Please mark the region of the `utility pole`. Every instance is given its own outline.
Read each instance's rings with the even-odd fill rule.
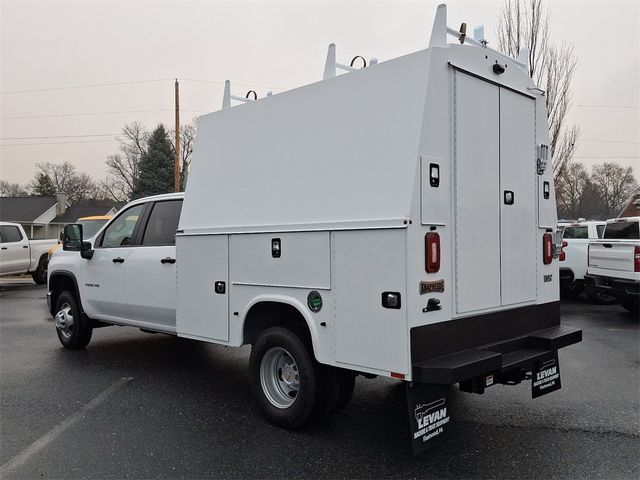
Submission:
[[[180,132],[179,109],[179,84],[176,77],[175,84],[175,147],[174,170],[174,191],[179,193],[180,189]]]

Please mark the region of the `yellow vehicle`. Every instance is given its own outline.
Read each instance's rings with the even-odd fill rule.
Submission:
[[[82,225],[83,229],[83,238],[89,239],[94,236],[103,225],[114,217],[111,215],[99,215],[95,216],[90,216],[78,218],[75,223]],[[49,257],[55,252],[61,248],[61,243],[59,243],[49,248],[48,253]]]

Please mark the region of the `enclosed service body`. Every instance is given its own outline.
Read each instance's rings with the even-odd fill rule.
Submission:
[[[481,393],[492,384],[516,384],[530,377],[534,397],[560,388],[557,349],[581,340],[581,331],[560,325],[555,195],[548,149],[545,97],[526,74],[526,65],[487,48],[482,39],[466,39],[463,33],[452,32],[467,45],[447,45],[446,7],[438,7],[429,49],[357,70],[335,62],[335,45],[329,48],[323,81],[231,108],[230,88],[226,89],[222,110],[201,117],[186,192],[139,199],[126,206],[93,238],[84,242],[81,225],[66,226],[62,253],[51,257],[48,298],[60,340],[67,349],[87,346],[94,328],[115,323],[228,346],[253,345],[248,374],[259,407],[271,422],[291,429],[341,410],[351,399],[356,374],[389,376],[406,381],[415,451],[440,434],[450,418],[443,385],[458,383],[463,391]],[[336,67],[351,71],[336,77]]]
[[[559,325],[558,268],[552,236],[557,224],[552,170],[545,157],[548,141],[545,98],[520,63],[483,47],[448,44],[437,19],[429,49],[201,117],[177,238],[178,278],[177,333],[182,336],[235,346],[249,342],[247,324],[258,304],[290,304],[306,321],[318,362],[373,374],[431,381],[430,359],[514,338]],[[474,356],[491,371],[501,369],[500,358],[482,353]],[[307,304],[311,290],[320,293],[323,307],[315,313]],[[224,293],[214,294],[214,282],[224,282]]]

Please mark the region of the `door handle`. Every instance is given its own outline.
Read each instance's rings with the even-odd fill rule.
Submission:
[[[111,260],[113,261],[111,262],[116,263],[124,263],[125,259],[120,257],[117,257]]]
[[[175,264],[176,260],[175,258],[174,258],[167,257],[162,259],[159,261],[163,264]]]
[[[25,245],[21,248],[26,249],[30,247],[27,245]]]
[[[1,247],[1,250],[7,250],[7,247]]]
[[[504,204],[507,205],[513,205],[515,200],[513,191],[505,190],[504,193]]]

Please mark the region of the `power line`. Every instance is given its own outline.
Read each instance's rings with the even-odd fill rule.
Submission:
[[[575,104],[574,106],[578,107],[591,108],[613,108],[632,109],[636,109],[640,108],[640,106],[631,106],[613,105],[591,104]]]
[[[4,137],[0,138],[0,140],[21,140],[44,139],[69,138],[97,137],[116,136],[121,135],[118,133],[114,133],[112,134],[95,134],[73,135],[47,136],[18,137]]]
[[[16,120],[20,119],[43,118],[66,117],[82,116],[105,115],[113,114],[134,113],[159,112],[171,111],[168,109],[149,109],[147,110],[136,110],[114,111],[95,112],[77,113],[46,114],[32,115],[18,116],[0,117],[0,120]]]
[[[579,141],[591,142],[610,143],[634,144],[640,144],[640,142],[634,141],[622,141],[610,140],[590,139],[580,139]]]
[[[1,95],[10,94],[18,94],[42,92],[56,91],[73,89],[92,88],[112,86],[116,86],[151,83],[173,80],[169,78],[164,78],[162,79],[144,80],[120,82],[103,83],[95,84],[85,84],[81,85],[47,88],[22,90],[6,91],[0,92]]]
[[[115,111],[93,112],[66,113],[58,114],[44,114],[34,115],[18,116],[0,117],[0,121],[11,120],[33,119],[40,118],[76,117],[81,116],[90,116],[103,115],[120,114],[143,113],[147,113],[149,112],[156,113],[174,111],[171,109],[148,109],[146,110],[133,110]],[[180,111],[196,113],[205,113],[208,111],[202,110],[182,109]]]
[[[571,158],[592,159],[629,159],[640,158],[640,156],[575,156]]]
[[[283,91],[289,89],[287,88],[265,85],[253,84],[239,83],[235,82],[231,82],[232,86],[234,85],[248,87],[254,87],[268,89],[279,90]],[[206,83],[224,86],[225,82],[218,81],[214,80],[198,79],[178,78],[178,80],[187,82]]]
[[[116,139],[106,139],[104,140],[97,140],[81,141],[59,142],[50,142],[28,143],[1,144],[0,143],[0,147],[26,146],[49,145],[59,145],[74,144],[91,143],[114,142],[120,141]]]

